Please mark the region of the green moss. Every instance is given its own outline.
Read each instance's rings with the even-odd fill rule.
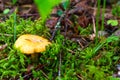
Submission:
[[[109,43],[103,42],[105,41],[100,41],[99,44],[97,44],[91,43],[88,47],[83,50],[78,43],[76,43],[70,40],[65,39],[63,35],[60,34],[60,31],[57,32],[53,41],[52,40],[52,45],[48,46],[46,51],[42,53],[38,56],[39,58],[37,63],[33,63],[30,58],[31,57],[23,54],[22,54],[18,51],[17,51],[13,48],[14,42],[13,43],[14,38],[13,36],[14,32],[13,19],[11,16],[9,19],[4,22],[1,22],[0,25],[0,42],[3,42],[8,44],[7,48],[3,49],[5,50],[0,51],[0,61],[0,78],[3,79],[9,79],[7,78],[13,79],[17,77],[21,79],[22,79],[24,75],[23,74],[27,71],[27,67],[30,65],[32,65],[35,67],[40,64],[44,66],[44,68],[37,70],[33,68],[31,71],[34,78],[39,78],[40,80],[51,79],[49,80],[55,79],[55,80],[59,79],[66,80],[77,80],[81,78],[81,79],[86,80],[107,80],[105,79],[111,80],[113,79],[112,75],[115,71],[115,67],[116,65],[119,61],[119,42],[120,42],[117,38],[118,41],[117,42],[112,39]],[[32,21],[30,19],[26,20],[24,20],[20,18],[18,18],[16,22],[16,26],[17,36],[18,37],[23,34],[35,34],[46,37],[46,38],[50,38],[50,36],[49,29],[42,24],[44,23],[40,20]],[[79,30],[84,31],[79,34],[87,35],[87,33],[88,31],[90,35],[91,29],[84,29],[80,28]],[[102,46],[99,45],[103,44],[102,45]],[[61,58],[60,56],[61,54]],[[60,64],[61,62],[61,66]],[[60,75],[59,73],[60,71]]]

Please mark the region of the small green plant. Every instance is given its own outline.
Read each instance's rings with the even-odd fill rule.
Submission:
[[[109,20],[108,19],[107,24],[113,26],[117,26],[118,25],[118,21],[116,20]]]
[[[65,10],[69,7],[70,1],[71,0],[63,0],[62,5]]]
[[[115,5],[112,10],[112,14],[116,16],[120,16],[120,8],[119,4],[117,5]]]
[[[46,1],[40,0],[34,0],[38,8],[40,14],[43,20],[45,20],[52,10],[54,6],[58,5],[59,4],[61,0],[44,0]]]
[[[15,4],[17,4],[15,3],[19,0],[12,0],[12,3]]]
[[[3,12],[3,14],[8,14],[10,11],[10,9],[5,9]]]

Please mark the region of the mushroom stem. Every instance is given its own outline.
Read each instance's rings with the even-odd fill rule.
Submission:
[[[31,54],[31,61],[37,63],[39,59],[39,54]]]

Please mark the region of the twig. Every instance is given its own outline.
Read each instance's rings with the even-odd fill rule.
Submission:
[[[31,75],[33,74],[31,73],[28,74],[22,77],[24,79],[30,76]],[[21,79],[16,79],[19,80]]]
[[[78,44],[82,47],[80,48],[84,48],[83,44],[78,40],[77,39]]]
[[[14,36],[11,34],[6,34],[0,33],[0,35],[6,36],[10,37],[8,36]]]
[[[59,69],[58,74],[59,80],[61,80],[61,71],[62,59],[62,55],[61,55],[63,51],[63,48],[61,46],[61,50],[59,56]],[[63,44],[64,47],[64,40],[62,44]]]
[[[59,79],[60,80],[61,76],[61,53],[60,51],[59,58],[59,69],[58,73]]]
[[[61,21],[65,15],[65,12],[64,12],[59,19],[55,27],[55,29],[52,34],[52,38],[51,36],[50,41],[52,41],[55,36],[56,32],[61,26],[60,25]]]
[[[92,16],[93,28],[94,34],[96,34],[96,30],[95,21],[94,17]]]
[[[1,59],[0,62],[1,63],[9,59],[9,57],[3,59]]]
[[[83,78],[79,75],[76,76],[81,80],[83,80]]]
[[[33,74],[32,73],[31,71],[30,73],[24,76],[23,75],[23,79],[24,79],[28,77]],[[49,79],[47,75],[41,70],[42,74],[47,78],[47,80]],[[16,79],[19,80],[21,79]],[[37,69],[36,71],[38,71]]]
[[[73,54],[75,54],[75,52],[67,48],[67,51]]]
[[[41,70],[41,71],[46,78],[48,79],[48,77],[41,69],[43,67],[45,66],[43,66],[37,69],[36,68],[40,66],[38,65],[35,69],[35,71],[40,71]],[[31,72],[26,75],[22,76],[23,79],[28,78],[26,77],[32,76],[32,72]],[[21,80],[19,79],[21,78],[17,79],[17,80]]]
[[[47,78],[47,80],[49,79],[47,75],[41,70],[42,74]]]
[[[24,17],[34,16],[38,16],[40,14],[37,13],[35,14],[24,14],[19,16]]]

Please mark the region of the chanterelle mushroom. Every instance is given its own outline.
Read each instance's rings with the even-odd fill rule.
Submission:
[[[51,44],[48,40],[42,37],[36,35],[26,34],[21,36],[20,36],[16,41],[14,45],[14,47],[22,52],[22,53],[27,54],[37,53],[42,52],[46,50],[46,46],[50,44]]]

